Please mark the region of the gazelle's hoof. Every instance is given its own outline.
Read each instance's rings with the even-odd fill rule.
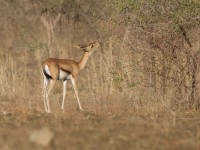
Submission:
[[[61,113],[64,113],[65,112],[64,108],[61,108]]]
[[[78,107],[77,105],[77,110],[81,111],[85,111],[84,110],[82,107]]]
[[[85,110],[83,108],[79,108],[79,110],[83,112]]]

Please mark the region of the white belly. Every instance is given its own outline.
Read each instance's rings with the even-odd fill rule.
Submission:
[[[68,79],[70,79],[70,75],[69,77],[70,74],[64,71],[60,70],[59,73],[59,80]]]

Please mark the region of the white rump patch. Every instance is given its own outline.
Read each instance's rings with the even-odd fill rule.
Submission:
[[[50,76],[51,76],[49,69],[49,68],[46,64],[44,67],[46,73]]]

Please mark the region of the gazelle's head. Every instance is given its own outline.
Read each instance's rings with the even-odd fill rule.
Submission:
[[[89,44],[83,46],[79,46],[79,48],[81,48],[84,52],[88,52],[89,54],[90,55],[91,55],[93,51],[97,49],[99,47],[100,43],[99,41],[94,41],[96,42],[93,42]]]

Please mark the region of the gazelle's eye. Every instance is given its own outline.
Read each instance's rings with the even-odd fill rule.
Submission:
[[[95,45],[91,45],[91,48],[95,47],[93,46]]]

